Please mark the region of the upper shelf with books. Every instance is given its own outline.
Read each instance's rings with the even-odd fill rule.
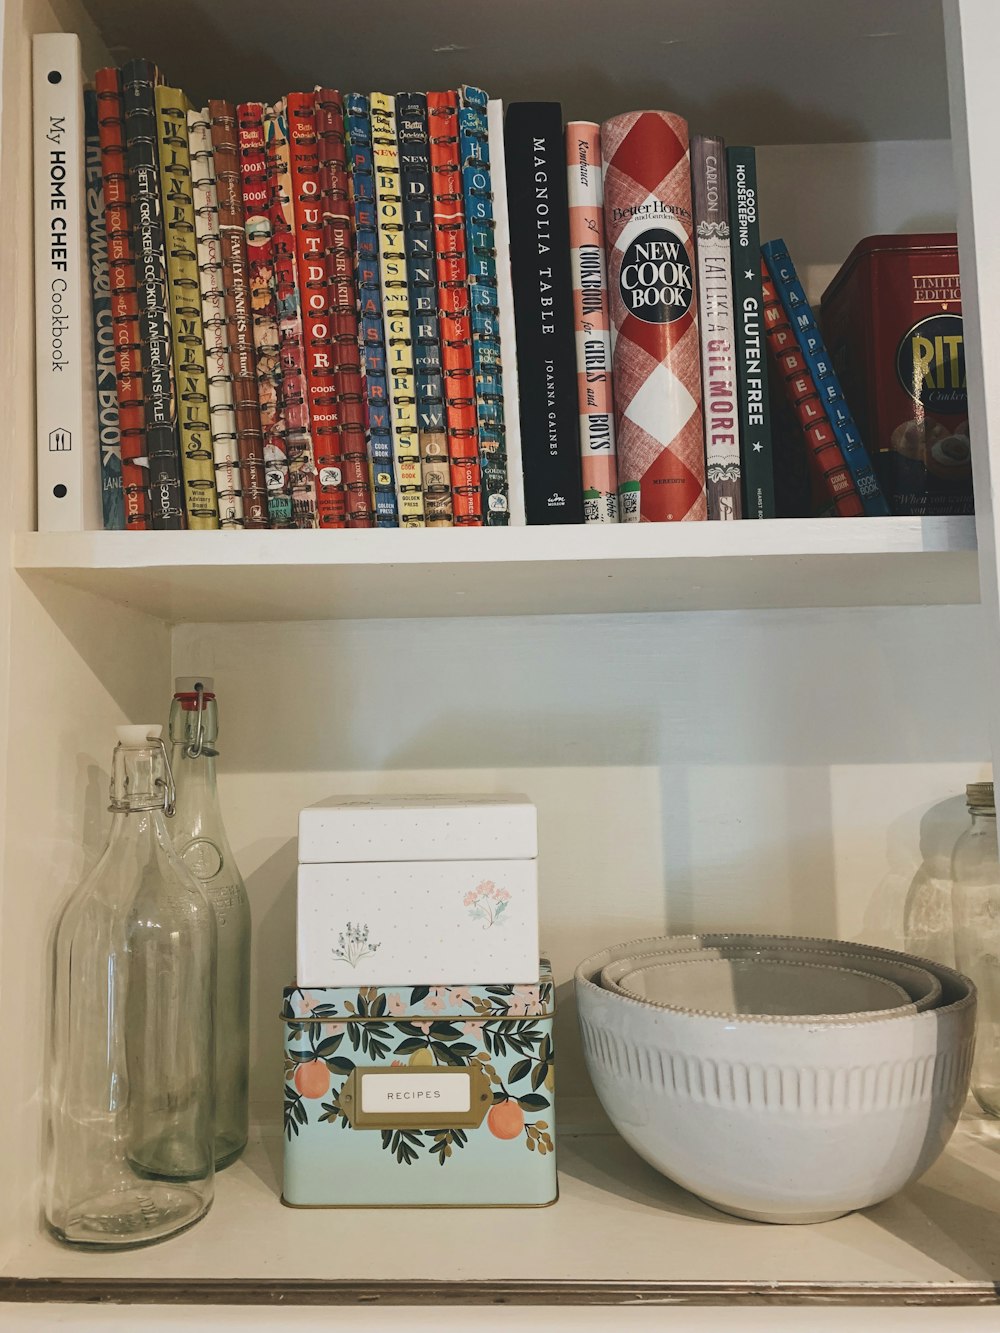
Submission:
[[[542,98],[563,102],[564,117],[599,120],[643,106],[669,107],[739,143],[815,143],[948,138],[949,122],[941,0],[847,0],[803,5],[800,0],[718,0],[694,5],[690,0],[506,0],[492,5],[453,0],[393,8],[374,18],[342,4],[310,4],[305,11],[259,0],[189,0],[181,9],[165,0],[83,0],[106,45],[120,64],[130,55],[151,57],[196,100],[219,95],[220,80],[233,100],[278,96],[291,87],[311,87],[322,78],[360,89],[445,88],[472,81],[506,102]]]
[[[466,530],[300,531],[214,533],[92,532],[60,534],[22,533],[15,540],[14,565],[39,594],[51,579],[174,623],[643,612],[650,611],[948,604],[978,601],[974,519],[966,517],[772,520],[759,522]]]

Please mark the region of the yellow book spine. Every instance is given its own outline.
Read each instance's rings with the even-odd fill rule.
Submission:
[[[373,92],[370,98],[373,156],[380,250],[379,261],[386,343],[386,362],[390,392],[391,420],[400,526],[425,526],[409,295],[405,251],[403,210],[394,96]]]
[[[175,372],[182,472],[188,527],[194,530],[213,530],[219,528],[219,510],[214,471],[214,457],[211,433],[208,384],[187,123],[188,102],[182,91],[160,85],[155,88],[159,166],[166,255],[168,301]]]

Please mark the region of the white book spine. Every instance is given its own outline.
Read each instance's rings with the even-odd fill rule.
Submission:
[[[76,34],[58,33],[33,36],[33,128],[36,345],[37,530],[65,532],[102,529],[100,450],[96,430],[95,386],[86,235],[83,105],[80,44]]]
[[[190,109],[187,114],[196,239],[204,334],[210,417],[216,483],[222,529],[240,529],[245,525],[238,451],[238,441],[231,372],[228,319],[225,304],[217,187],[208,110]]]
[[[697,135],[691,139],[692,184],[697,241],[697,279],[702,373],[708,519],[729,521],[742,518],[739,412],[729,217],[724,143],[718,137]]]
[[[491,99],[488,104],[488,135],[492,180],[497,279],[497,300],[499,315],[501,358],[503,369],[504,419],[506,437],[510,526],[526,526],[525,508],[513,292],[510,267],[510,238],[503,128],[503,107],[500,99]]]

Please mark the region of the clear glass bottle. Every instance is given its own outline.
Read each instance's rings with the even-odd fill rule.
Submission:
[[[956,843],[953,858],[953,908],[957,967],[974,980],[978,990],[977,1035],[971,1088],[979,1104],[987,1112],[1000,1117],[1000,867],[993,782],[979,782],[967,786],[967,801],[972,823]]]
[[[130,1247],[167,1238],[197,1221],[211,1205],[214,1186],[214,982],[216,931],[213,910],[175,852],[168,828],[174,789],[160,727],[118,727],[111,786],[112,823],[108,843],[99,861],[70,900],[59,922],[56,938],[49,1110],[50,1138],[45,1210],[48,1227],[61,1241],[88,1247]]]
[[[180,857],[202,887],[215,912],[218,931],[218,956],[216,1009],[216,1116],[215,1149],[217,1171],[237,1159],[246,1145],[248,1130],[249,1037],[251,917],[245,887],[227,838],[219,804],[216,780],[218,713],[212,678],[206,677],[177,678],[170,713],[171,764],[176,784],[176,814],[170,830]]]

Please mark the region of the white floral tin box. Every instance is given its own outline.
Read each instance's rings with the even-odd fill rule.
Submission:
[[[537,824],[535,807],[523,797],[421,797],[330,800],[300,812],[297,902],[297,980],[301,987],[419,986],[433,979],[463,976],[473,985],[504,977],[509,984],[534,984],[538,970]]]
[[[556,1200],[553,1020],[554,990],[549,964],[543,959],[538,979],[533,984],[311,988],[286,988],[282,1012],[285,1028],[284,1137],[284,1203],[295,1206],[541,1206]]]

